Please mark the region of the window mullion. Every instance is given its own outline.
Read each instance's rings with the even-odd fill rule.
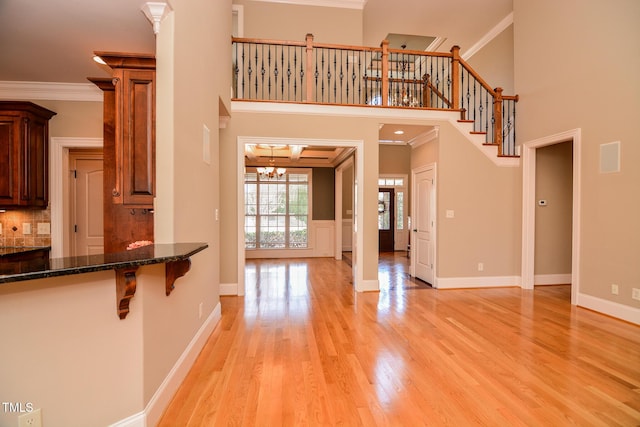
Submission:
[[[289,175],[285,174],[285,181],[286,179],[285,186],[285,246],[288,250],[290,248],[289,229],[290,218],[289,217],[290,208],[289,203],[290,202],[289,197]]]

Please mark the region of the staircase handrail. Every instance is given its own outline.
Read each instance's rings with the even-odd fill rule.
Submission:
[[[377,47],[371,47],[314,42],[313,34],[307,34],[304,41],[288,41],[265,39],[231,37],[235,59],[235,76],[234,99],[246,99],[277,102],[293,102],[414,108],[460,111],[461,120],[474,122],[474,133],[486,133],[486,143],[498,146],[498,155],[515,155],[515,140],[505,143],[506,134],[515,135],[515,104],[520,97],[503,95],[501,87],[492,88],[460,55],[460,48],[454,45],[449,52],[432,52],[391,48],[386,39]]]

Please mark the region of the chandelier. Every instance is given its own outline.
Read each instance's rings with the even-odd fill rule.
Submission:
[[[256,169],[261,179],[268,179],[276,177],[282,177],[286,172],[286,168],[278,167],[277,169],[275,166],[275,161],[273,155],[273,146],[270,146],[271,152],[271,156],[269,160],[269,166],[265,167],[257,167]]]

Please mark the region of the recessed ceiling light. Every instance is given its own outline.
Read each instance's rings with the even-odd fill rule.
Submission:
[[[394,134],[399,135],[403,135],[404,133],[404,131],[402,130],[398,130],[394,132]]]

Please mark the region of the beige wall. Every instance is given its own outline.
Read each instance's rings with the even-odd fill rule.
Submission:
[[[640,65],[640,3],[636,0],[616,0],[604,2],[598,0],[538,1],[514,0],[514,33],[516,90],[520,96],[517,127],[519,142],[526,142],[577,128],[581,128],[580,261],[580,292],[589,296],[633,307],[640,308],[640,301],[631,300],[632,287],[640,288],[640,244],[640,185],[640,168],[635,166],[640,162],[640,145],[637,141],[640,130],[640,122],[633,117],[640,109],[640,80],[636,77]],[[599,172],[599,145],[621,140],[621,172],[604,174]],[[609,288],[612,283],[619,284],[619,295],[612,295]]]
[[[405,174],[410,175],[411,153],[411,147],[406,145],[405,146],[379,145],[379,175],[390,174]]]
[[[536,203],[535,214],[535,275],[564,274],[571,274],[572,213],[572,142],[565,142],[541,148],[536,150],[536,202],[542,199],[548,203],[543,207]]]
[[[103,102],[56,101],[44,100],[34,100],[33,102],[57,113],[49,123],[49,131],[50,137],[70,137],[101,138],[103,133]]]
[[[354,206],[353,196],[355,172],[353,164],[343,170],[342,189],[342,215],[343,219],[353,219],[353,204]]]
[[[238,136],[265,137],[329,139],[348,140],[364,140],[364,174],[366,182],[374,182],[375,186],[364,186],[364,204],[361,208],[364,213],[364,242],[363,279],[368,280],[377,280],[377,220],[376,211],[378,164],[378,121],[374,119],[355,118],[351,117],[300,115],[295,116],[263,113],[232,113],[232,118],[228,126],[221,133],[221,174],[230,177],[237,176],[236,166],[237,162],[237,140]],[[224,202],[222,209],[222,230],[221,238],[225,243],[225,250],[221,255],[221,283],[237,283],[237,229],[237,202],[235,186],[225,186],[221,189]]]
[[[219,99],[228,104],[230,93],[230,57],[217,55],[216,52],[228,51],[228,38],[231,31],[231,1],[180,0],[172,2],[173,11],[163,23],[157,42],[157,71],[158,77],[157,100],[157,170],[158,186],[155,215],[155,237],[157,242],[203,242],[210,245],[200,256],[201,263],[179,280],[172,295],[171,322],[164,336],[147,334],[144,338],[150,352],[145,354],[145,362],[148,366],[145,377],[145,403],[149,400],[196,332],[219,302],[220,223],[215,217],[220,205],[219,158]],[[210,163],[204,162],[203,151],[204,125],[209,129]],[[163,316],[160,307],[150,303],[149,310],[155,311],[148,316],[156,320]],[[202,50],[202,40],[206,40],[210,47]],[[203,307],[203,317],[198,316],[200,303]],[[162,356],[154,355],[157,350]]]
[[[320,43],[355,45],[362,45],[362,11],[354,9],[294,5],[269,2],[244,0],[234,0],[233,4],[242,5],[244,9],[244,38],[255,38],[294,41],[304,41],[306,34],[310,33],[314,35],[314,41]]]
[[[333,168],[313,168],[312,181],[312,220],[335,220],[335,172]]]
[[[448,124],[440,126],[436,183],[437,187],[437,278],[520,276],[521,221],[521,173],[519,168],[497,167],[452,126]],[[454,210],[454,218],[446,218],[446,210]],[[478,271],[479,262],[484,263],[484,271]]]
[[[513,25],[511,25],[466,61],[492,88],[503,87],[503,95],[515,95],[514,86],[514,61],[513,38]],[[465,50],[462,50],[463,55]]]
[[[162,291],[163,281],[157,282],[148,275],[153,275],[158,266],[149,266],[141,269],[138,275],[138,291],[132,300],[128,317],[124,321],[118,318],[116,307],[114,272],[108,271],[0,285],[0,322],[5,326],[2,339],[2,363],[0,367],[0,379],[3,401],[31,402],[34,408],[41,408],[45,426],[91,425],[106,426],[144,410],[144,404],[141,390],[143,386],[143,299],[149,285],[149,292]],[[18,426],[17,414],[0,411],[0,426]]]

